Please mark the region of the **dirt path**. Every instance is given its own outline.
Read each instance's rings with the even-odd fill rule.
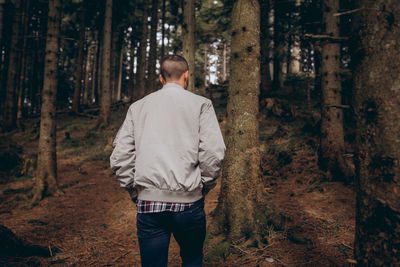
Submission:
[[[59,198],[51,197],[44,200],[37,206],[33,208],[25,208],[21,207],[13,210],[9,213],[0,213],[0,221],[20,236],[33,243],[61,250],[51,259],[40,258],[40,262],[45,266],[52,264],[56,266],[72,265],[77,266],[140,266],[140,258],[136,232],[136,206],[131,202],[127,193],[119,188],[119,184],[104,161],[91,161],[82,163],[63,158],[63,154],[59,154],[59,173],[60,185],[65,194]],[[180,259],[178,246],[172,237],[169,260],[171,266],[180,266]],[[217,198],[215,189],[206,199],[206,207],[207,215],[215,207]]]

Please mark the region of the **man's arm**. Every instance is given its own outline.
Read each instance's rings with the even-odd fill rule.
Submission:
[[[120,186],[128,191],[133,201],[136,202],[137,198],[137,191],[133,186],[135,169],[135,165],[136,153],[134,136],[133,127],[133,123],[131,113],[131,109],[129,109],[126,117],[114,140],[113,145],[114,149],[110,157],[110,165],[117,177],[120,182]]]
[[[214,109],[210,100],[209,100],[203,105],[200,117],[200,127],[199,134],[200,138],[199,149],[199,164],[202,178],[204,195],[208,193],[211,189],[215,187],[217,178],[220,176],[221,164],[225,154],[225,145]]]

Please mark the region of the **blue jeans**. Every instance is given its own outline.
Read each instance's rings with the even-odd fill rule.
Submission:
[[[173,233],[175,239],[180,247],[180,255],[182,259],[182,267],[202,266],[203,251],[203,247],[206,231],[206,219],[204,209],[204,197],[200,200],[195,202],[194,205],[182,212],[139,213],[137,215],[137,234],[139,242],[142,267],[162,267],[168,265],[168,250],[170,241],[171,233]]]

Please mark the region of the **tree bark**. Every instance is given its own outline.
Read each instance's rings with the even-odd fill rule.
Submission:
[[[354,109],[356,116],[356,178],[357,200],[355,244],[355,258],[360,266],[400,266],[400,260],[400,150],[400,71],[400,49],[398,42],[400,35],[400,24],[394,19],[400,17],[399,4],[397,0],[363,0],[358,3],[359,10],[356,14],[354,23],[359,43],[353,58],[356,65],[354,76]]]
[[[73,101],[72,110],[75,114],[79,112],[81,96],[82,87],[83,67],[84,53],[85,31],[85,17],[86,9],[84,6],[84,1],[80,4],[82,5],[80,13],[79,39],[78,48],[78,55],[76,63],[75,79],[75,83]]]
[[[111,46],[111,37],[112,15],[112,0],[106,0],[105,17],[104,21],[103,36],[102,54],[101,75],[102,82],[101,86],[102,90],[100,102],[100,113],[98,119],[98,124],[105,123],[107,125],[109,116],[111,101],[111,96],[112,90],[110,82],[110,68]]]
[[[59,42],[61,15],[61,5],[60,0],[49,1],[49,9],[47,27],[46,48],[43,86],[42,95],[42,101],[40,127],[40,134],[38,151],[37,174],[35,181],[34,195],[32,200],[34,203],[40,200],[47,195],[56,195],[60,192],[58,188],[57,179],[56,135],[56,106],[58,62],[59,52]]]
[[[148,77],[147,82],[148,80],[147,92],[145,93],[150,93],[156,91],[156,70],[157,48],[157,37],[158,17],[157,12],[158,14],[158,0],[152,0],[152,8],[151,21],[150,42],[149,60],[148,69]]]
[[[148,27],[147,29],[148,21],[148,16],[147,12],[148,4],[148,0],[145,0],[144,2],[142,22],[142,29],[140,45],[139,49],[137,65],[136,80],[136,84],[134,92],[134,99],[136,100],[142,98],[145,94],[145,85],[146,63],[146,55],[147,41],[147,37]]]
[[[342,104],[340,69],[340,44],[324,40],[322,43],[322,64],[321,68],[322,76],[321,84],[322,88],[321,111],[321,132],[319,158],[320,167],[327,172],[329,178],[334,179],[346,180],[349,175],[348,168],[344,160],[344,145],[343,116],[342,109],[337,107]],[[339,9],[339,2],[335,0],[324,0],[322,8],[323,10],[323,25],[325,25],[324,34],[334,36],[339,36],[339,17],[334,15]]]
[[[227,126],[226,131],[227,151],[223,166],[221,192],[216,212],[214,227],[219,227],[218,232],[228,231],[228,239],[232,242],[238,241],[243,237],[259,240],[260,229],[261,223],[256,221],[268,214],[269,205],[263,192],[263,183],[260,174],[260,162],[258,126],[258,100],[260,81],[260,53],[259,26],[260,12],[258,0],[237,0],[234,4],[232,14],[232,30],[229,93],[227,108]]]
[[[189,65],[189,82],[187,90],[188,90],[197,94],[204,94],[200,88],[195,88],[195,6],[194,4],[195,0],[184,0],[183,15],[183,37],[182,41],[183,45],[183,56],[187,61]]]
[[[20,46],[20,35],[21,13],[21,1],[17,0],[15,3],[15,13],[13,19],[13,26],[11,41],[8,69],[7,78],[4,110],[3,119],[3,123],[4,130],[8,131],[14,129],[16,126],[16,100],[18,65],[18,57]]]

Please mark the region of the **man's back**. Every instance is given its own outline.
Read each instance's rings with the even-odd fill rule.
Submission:
[[[168,83],[160,90],[147,96],[131,105],[127,115],[127,120],[131,121],[132,127],[126,128],[122,127],[120,131],[132,131],[135,144],[135,162],[134,187],[138,188],[138,198],[142,200],[153,200],[171,202],[192,202],[201,198],[203,185],[202,180],[202,161],[208,162],[206,168],[213,168],[212,162],[222,160],[225,148],[213,107],[210,100],[187,91],[177,84],[173,83]],[[116,150],[117,154],[123,150],[130,149],[129,146],[122,146]],[[206,150],[206,154],[201,153]]]

